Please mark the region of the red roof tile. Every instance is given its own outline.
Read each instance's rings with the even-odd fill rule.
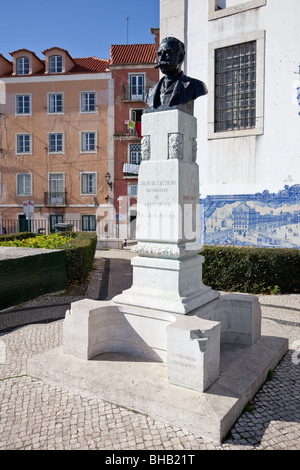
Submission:
[[[155,63],[156,51],[156,44],[132,44],[130,45],[111,45],[110,53],[111,57],[110,61],[110,65],[131,64],[151,64]]]
[[[99,58],[95,57],[88,57],[86,58],[73,58],[74,64],[75,64],[70,71],[65,74],[52,74],[55,75],[70,75],[74,74],[95,73],[102,73],[106,72],[109,65],[109,60]],[[44,66],[40,71],[30,76],[40,76],[44,75],[45,70]],[[6,77],[12,76],[12,72],[4,76]],[[43,65],[45,61],[41,60]],[[0,53],[0,56],[4,57]]]
[[[109,60],[99,58],[95,57],[90,57],[86,58],[77,58],[73,59],[76,65],[71,69],[69,73],[71,74],[76,73],[101,73],[105,72],[109,64]]]
[[[5,58],[1,52],[0,54],[0,58],[4,59],[5,61],[12,65],[12,62]]]
[[[32,54],[35,57],[41,62],[43,62],[34,52],[29,50],[25,48],[22,48],[15,51],[11,52],[10,53],[11,57],[12,56],[17,53],[19,52],[23,52]]]
[[[71,57],[68,51],[67,50],[62,48],[58,46],[53,46],[50,48],[48,48],[41,52],[45,55],[48,52],[54,49],[56,49],[66,53]]]

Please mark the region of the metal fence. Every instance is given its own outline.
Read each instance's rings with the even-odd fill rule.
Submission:
[[[9,234],[23,232],[30,232],[40,234],[49,234],[55,232],[55,226],[51,225],[50,220],[40,219],[36,219],[28,220],[23,219],[19,221],[10,219],[0,219],[0,234]],[[97,224],[96,230],[89,229],[87,226],[82,224],[82,220],[64,220],[64,224],[68,224],[72,225],[72,231],[76,232],[83,231],[96,232],[99,238],[106,238],[110,236],[109,234],[113,233],[114,229],[112,222],[104,219]]]

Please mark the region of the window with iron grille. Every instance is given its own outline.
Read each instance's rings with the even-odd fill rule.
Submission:
[[[131,144],[130,147],[130,164],[134,164],[139,165],[141,162],[141,144]]]
[[[215,132],[220,132],[254,128],[256,124],[256,41],[252,41],[221,48],[215,50],[215,117],[214,122]]]

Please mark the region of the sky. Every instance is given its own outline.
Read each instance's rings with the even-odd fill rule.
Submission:
[[[0,53],[9,60],[11,60],[10,52],[23,48],[33,51],[39,58],[44,59],[42,51],[54,46],[60,47],[67,50],[73,58],[94,56],[106,59],[110,58],[110,44],[154,43],[154,36],[151,32],[151,28],[159,28],[159,0],[25,0],[0,0]]]

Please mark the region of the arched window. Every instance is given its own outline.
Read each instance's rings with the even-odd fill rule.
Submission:
[[[49,60],[49,72],[52,73],[61,73],[62,71],[62,56],[51,56]]]
[[[24,75],[29,74],[29,58],[27,57],[21,57],[17,59],[17,74],[20,75]]]

